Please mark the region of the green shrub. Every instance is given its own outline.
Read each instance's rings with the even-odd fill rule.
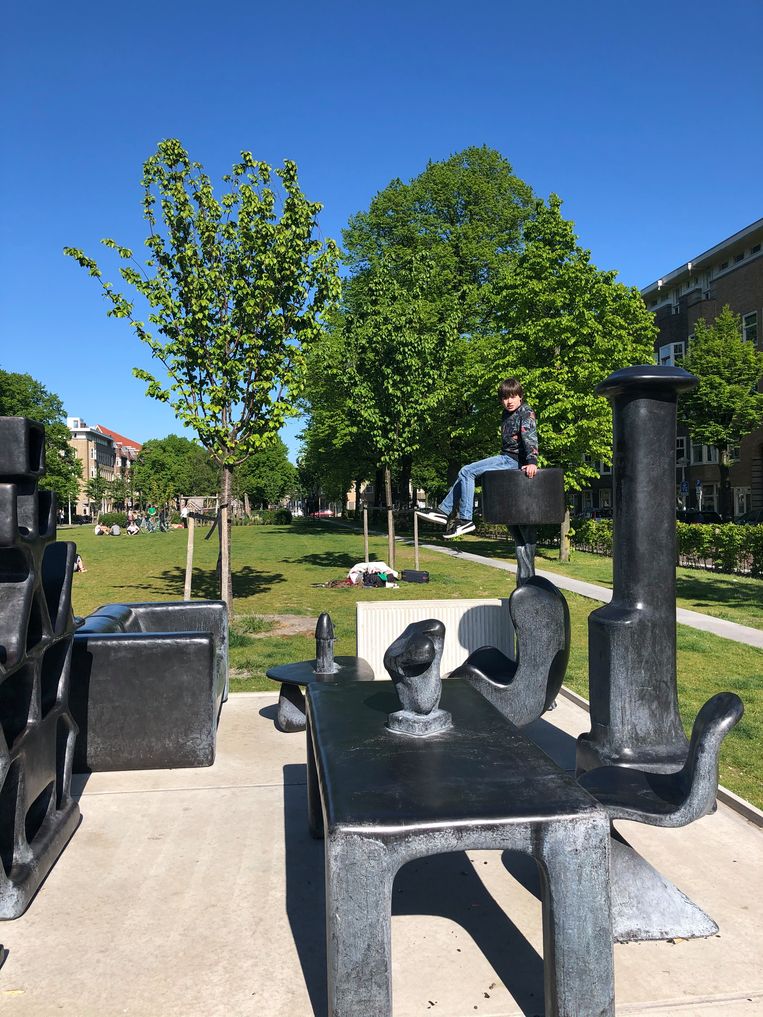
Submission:
[[[255,512],[249,518],[245,517],[236,518],[235,522],[239,525],[286,525],[292,523],[292,514],[290,510],[286,508],[279,508],[274,510],[268,509],[262,509]]]
[[[127,527],[127,518],[126,513],[120,512],[109,512],[100,514],[99,521],[100,525],[109,527],[116,525],[123,527]]]

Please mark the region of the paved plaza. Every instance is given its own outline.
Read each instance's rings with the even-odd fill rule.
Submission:
[[[1,1012],[8,1017],[305,1017],[325,1017],[325,965],[322,843],[311,840],[306,825],[304,734],[280,734],[274,729],[275,693],[234,694],[222,711],[217,762],[208,769],[103,773],[76,778],[84,820],[24,917],[0,925],[0,938],[8,954],[0,973]],[[395,1017],[510,1017],[543,1013],[541,917],[533,862],[498,852],[471,852],[424,859],[400,870],[393,895],[392,952]],[[620,828],[642,854],[718,922],[721,934],[707,940],[632,944],[615,947],[617,1012],[635,1017],[695,1017],[763,1014],[762,830],[722,804],[716,814],[678,831],[621,822]],[[537,741],[565,767],[573,767],[575,735],[588,728],[586,711],[562,697],[559,708],[532,726]]]

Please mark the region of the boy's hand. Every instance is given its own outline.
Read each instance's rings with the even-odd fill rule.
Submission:
[[[537,466],[533,464],[527,464],[521,468],[528,478],[533,478],[537,471]]]

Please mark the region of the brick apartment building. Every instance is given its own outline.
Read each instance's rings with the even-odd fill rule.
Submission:
[[[741,317],[743,336],[763,351],[763,218],[752,224],[643,288],[641,292],[647,307],[654,312],[659,333],[656,343],[656,359],[659,364],[675,365],[685,352],[696,322],[701,317],[711,324],[726,304]],[[676,501],[688,508],[698,507],[700,490],[703,510],[717,510],[720,503],[718,460],[718,449],[691,442],[691,436],[679,431],[676,448]],[[736,517],[751,509],[763,509],[763,431],[762,427],[742,439],[730,472],[733,512]],[[590,488],[575,496],[576,510],[584,511],[611,505],[611,470],[599,463],[599,478],[593,481]]]
[[[129,479],[129,473],[142,445],[101,425],[90,427],[82,418],[70,417],[66,420],[70,431],[70,443],[82,465],[82,477],[76,505],[72,505],[72,513],[81,516],[89,515],[90,507],[86,492],[87,481],[98,476],[109,482],[118,478]],[[111,503],[105,498],[101,509],[108,509]]]

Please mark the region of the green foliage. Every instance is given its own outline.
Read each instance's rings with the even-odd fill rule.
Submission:
[[[143,211],[150,230],[145,242],[151,256],[141,266],[129,249],[108,238],[102,242],[121,258],[121,278],[149,305],[148,326],[136,318],[134,304],[104,280],[98,264],[75,247],[63,250],[101,283],[111,316],[126,318],[163,367],[168,380],[137,367],[132,373],[147,383],[147,395],[170,404],[179,420],[193,429],[222,472],[220,490],[223,519],[227,514],[231,493],[231,469],[271,442],[293,410],[302,383],[306,350],[320,333],[320,315],[338,299],[337,246],[313,238],[321,205],[307,200],[299,188],[296,164],[287,159],[277,172],[282,194],[271,188],[273,170],[246,151],[223,179],[230,189],[218,200],[200,163],[192,162],[178,140],[164,140],[143,167]],[[227,524],[221,526],[221,594],[230,608],[232,597]]]
[[[62,400],[30,375],[0,370],[0,416],[23,416],[36,420],[45,426],[46,449],[45,460],[46,470],[42,486],[54,492],[60,507],[77,498],[82,471],[81,464],[69,442],[70,434],[65,422],[66,415]]]
[[[239,522],[255,525],[289,525],[292,521],[292,514],[290,510],[286,508],[280,508],[276,509],[263,509],[259,510],[248,519],[243,519]]]
[[[85,491],[90,505],[94,508],[96,517],[99,517],[102,503],[109,493],[111,484],[108,480],[102,477],[98,471],[95,476],[88,479],[85,485]]]
[[[680,561],[684,564],[712,568],[722,572],[735,573],[748,573],[753,576],[763,576],[763,526],[689,524],[677,522],[677,550]],[[577,547],[608,556],[612,554],[613,538],[613,520],[575,519],[573,543]]]
[[[150,231],[145,243],[151,255],[141,267],[131,251],[108,238],[102,242],[122,259],[121,276],[152,308],[148,318],[154,331],[134,317],[134,304],[105,281],[96,262],[74,247],[64,251],[101,282],[111,316],[128,318],[136,333],[165,368],[170,384],[140,368],[133,373],[147,383],[147,395],[170,404],[180,421],[196,430],[202,443],[220,465],[236,466],[275,435],[292,409],[307,346],[318,336],[320,314],[338,294],[335,244],[312,239],[321,205],[307,201],[299,188],[296,165],[288,159],[277,173],[285,193],[279,209],[270,167],[246,152],[223,179],[231,188],[218,200],[200,163],[191,162],[179,140],[164,140],[143,167],[144,212]]]
[[[289,462],[287,447],[280,438],[276,437],[267,445],[263,447],[236,468],[233,478],[233,492],[241,498],[246,492],[252,505],[265,507],[295,493],[298,488],[297,468]]]
[[[560,198],[552,194],[547,205],[540,201],[524,232],[525,245],[509,276],[496,288],[495,309],[499,329],[485,344],[482,375],[487,407],[493,405],[495,384],[505,376],[518,376],[524,385],[526,398],[538,414],[541,465],[563,467],[568,490],[580,490],[595,473],[582,459],[585,454],[596,460],[611,461],[612,439],[611,409],[608,402],[594,395],[595,386],[617,368],[653,361],[654,323],[638,291],[616,282],[616,272],[600,270],[590,262],[590,253],[578,245],[573,223],[562,218]]]
[[[133,466],[133,482],[144,502],[162,505],[182,496],[209,495],[216,491],[219,479],[219,471],[215,469],[206,450],[196,443],[184,437],[172,434],[162,439],[151,439],[144,444]]]
[[[722,457],[726,457],[729,444],[738,444],[741,438],[763,423],[763,394],[757,392],[756,387],[763,374],[763,353],[757,351],[754,344],[743,339],[740,318],[726,305],[713,324],[708,325],[704,319],[697,320],[682,366],[698,378],[698,387],[682,397],[678,405],[679,418],[688,428],[695,442],[717,447]]]
[[[109,527],[113,525],[117,525],[123,528],[127,527],[127,515],[123,512],[105,512],[100,515],[99,521],[101,525]]]

